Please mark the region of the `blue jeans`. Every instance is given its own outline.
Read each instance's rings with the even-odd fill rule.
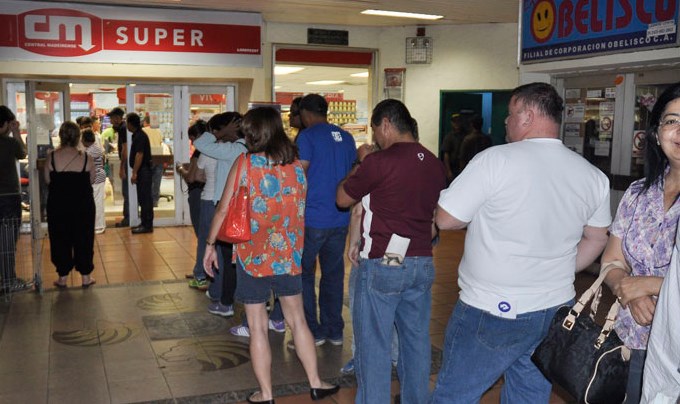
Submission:
[[[647,350],[631,349],[631,352],[629,368],[629,372],[626,391],[626,399],[623,404],[638,404],[640,401],[642,393],[642,385],[644,365],[647,352]]]
[[[151,169],[152,171],[152,197],[153,205],[157,207],[160,197],[160,190],[164,169],[163,163],[160,164],[152,165]]]
[[[348,292],[349,302],[349,307],[350,313],[353,313],[354,301],[354,293],[359,272],[358,267],[352,266],[349,278]],[[395,329],[392,340],[391,359],[393,363],[397,363],[399,356],[399,343],[398,334],[395,325]],[[351,351],[353,356],[355,355],[356,349],[355,337],[353,335],[351,347]]]
[[[303,306],[307,323],[315,339],[323,339],[342,340],[344,324],[342,313],[344,286],[344,252],[346,243],[347,227],[320,229],[305,227],[304,247],[302,261]],[[317,321],[317,303],[315,287],[315,273],[317,255],[319,259],[321,274],[319,286],[319,317]]]
[[[516,319],[501,318],[462,302],[458,301],[449,321],[446,331],[443,354],[443,362],[432,397],[431,403],[463,404],[479,402],[482,395],[503,375],[505,380],[501,393],[501,403],[549,403],[552,386],[533,363],[530,358],[534,350],[547,334],[551,322],[557,310],[561,305],[534,312],[519,314]]]
[[[379,259],[365,259],[360,261],[358,276],[354,299],[353,317],[354,333],[356,339],[355,370],[358,386],[355,402],[359,404],[390,403],[391,369],[390,353],[395,323],[399,334],[399,359],[397,370],[401,384],[401,403],[419,404],[427,401],[429,394],[429,376],[431,364],[431,349],[429,331],[431,311],[431,288],[434,278],[434,267],[432,257],[406,257],[403,264],[399,266],[382,265]]]
[[[188,195],[188,201],[190,213],[190,217],[193,229],[197,238],[198,238],[199,234],[200,219],[201,201],[200,196],[203,189],[199,187],[189,188]]]
[[[205,253],[206,243],[215,209],[214,201],[210,200],[205,200],[201,199],[200,202],[199,229],[199,233],[197,239],[196,262],[193,271],[195,280],[203,280],[207,278],[206,274],[203,267],[203,258]],[[223,268],[223,262],[221,262],[221,255],[218,251],[218,262],[219,268]],[[211,296],[216,297],[212,293]]]

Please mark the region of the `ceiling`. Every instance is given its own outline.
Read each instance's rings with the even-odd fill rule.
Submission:
[[[110,6],[119,5],[141,7],[186,8],[209,10],[255,12],[261,13],[265,22],[313,24],[372,26],[393,26],[449,24],[494,23],[516,23],[518,18],[520,0],[106,0],[108,1],[69,0],[70,3],[100,4]],[[443,15],[443,20],[430,21],[389,17],[378,17],[359,14],[364,9],[373,9]]]

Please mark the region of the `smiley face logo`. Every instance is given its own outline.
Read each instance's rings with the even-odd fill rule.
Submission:
[[[535,5],[531,14],[531,32],[536,42],[541,43],[546,42],[551,37],[555,27],[556,19],[556,8],[553,0],[539,0]]]

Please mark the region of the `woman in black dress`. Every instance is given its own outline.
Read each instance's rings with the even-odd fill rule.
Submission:
[[[47,204],[48,228],[51,250],[51,261],[56,267],[60,278],[53,284],[58,288],[62,289],[67,287],[69,273],[74,267],[82,276],[82,287],[87,288],[96,282],[90,275],[94,268],[93,260],[95,207],[92,184],[95,179],[94,161],[78,148],[81,133],[78,125],[70,121],[62,124],[59,131],[60,147],[48,155],[44,170],[49,189]]]

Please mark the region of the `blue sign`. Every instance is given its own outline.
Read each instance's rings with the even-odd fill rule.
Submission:
[[[522,0],[521,62],[534,62],[631,51],[672,46],[678,46],[679,0]]]

